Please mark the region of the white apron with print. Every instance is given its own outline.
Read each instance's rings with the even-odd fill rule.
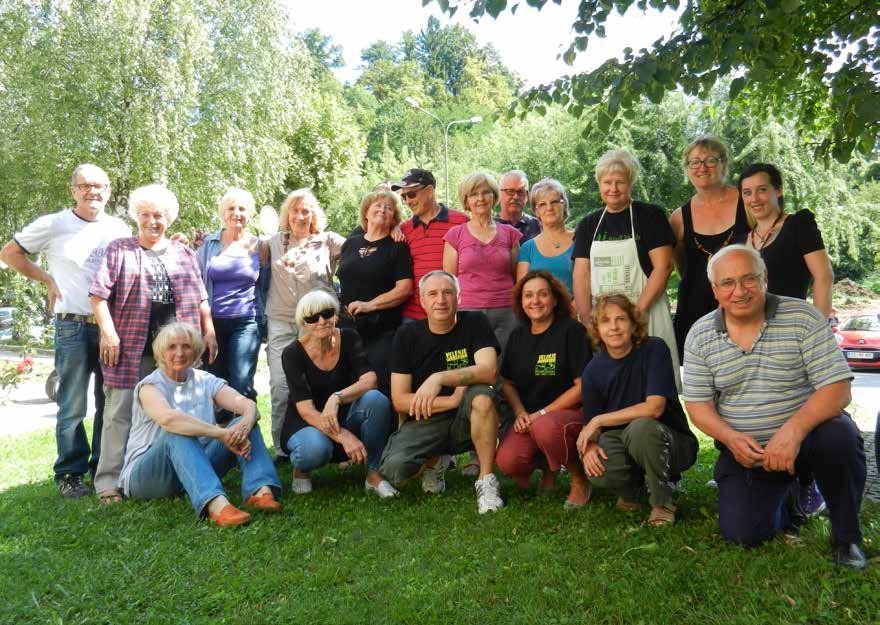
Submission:
[[[596,241],[596,237],[607,209],[603,211],[593,236],[590,254],[591,280],[591,294],[594,304],[599,295],[612,292],[622,292],[635,304],[649,280],[640,265],[634,231],[632,207],[630,209],[632,238],[616,241]],[[648,325],[648,334],[662,339],[667,345],[671,355],[676,387],[680,394],[682,389],[677,348],[667,294],[664,290],[646,313]]]

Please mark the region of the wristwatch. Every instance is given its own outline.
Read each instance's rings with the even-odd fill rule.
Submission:
[[[334,392],[333,395],[337,396],[338,399],[340,404],[343,404],[343,393],[340,391],[336,391],[338,392]]]

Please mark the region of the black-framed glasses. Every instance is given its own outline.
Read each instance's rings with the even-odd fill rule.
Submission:
[[[333,308],[328,308],[302,318],[307,323],[315,323],[318,321],[319,317],[325,320],[329,320],[337,314],[336,310]]]
[[[699,169],[703,165],[710,169],[717,167],[723,160],[715,157],[710,157],[705,159],[691,159],[687,161],[687,165],[689,169],[694,170]]]
[[[92,190],[101,193],[105,191],[109,188],[109,184],[99,183],[83,183],[74,185],[75,188],[81,192],[88,192]]]
[[[751,274],[746,274],[737,279],[731,278],[724,279],[716,283],[715,284],[716,288],[723,293],[727,293],[731,292],[735,289],[737,284],[739,284],[744,288],[750,290],[756,288],[760,282],[763,274],[749,273]]]
[[[415,197],[418,193],[426,187],[423,186],[416,189],[411,190],[407,191],[401,191],[400,195],[404,199],[411,199]]]
[[[527,195],[527,191],[524,189],[501,188],[501,191],[509,196],[524,197]]]

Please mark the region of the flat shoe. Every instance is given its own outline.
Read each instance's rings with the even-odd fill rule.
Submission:
[[[283,510],[283,505],[276,500],[271,492],[268,492],[258,496],[254,494],[243,503],[243,507],[250,508],[266,512],[277,512]]]
[[[220,527],[229,527],[243,525],[250,521],[250,514],[237,508],[228,503],[220,512],[216,514],[208,512],[208,520]]]
[[[383,499],[392,498],[399,495],[399,491],[386,480],[383,479],[377,486],[374,486],[367,481],[364,482],[365,490],[369,493],[371,492],[376,494],[379,498]]]
[[[106,491],[98,494],[98,503],[102,506],[106,506],[122,502],[122,497],[119,492],[115,491]]]
[[[292,492],[297,495],[302,495],[311,493],[313,489],[312,481],[308,478],[302,478],[294,477],[292,481]]]
[[[669,507],[653,508],[649,517],[647,523],[653,527],[660,527],[674,524],[675,520],[675,506]]]

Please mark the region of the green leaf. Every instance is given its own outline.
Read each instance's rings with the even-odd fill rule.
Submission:
[[[485,0],[485,4],[486,10],[493,18],[497,19],[500,14],[506,8],[507,4],[507,0]]]
[[[735,100],[746,84],[746,80],[745,77],[738,77],[733,80],[730,85],[729,92],[729,96],[730,100]]]
[[[795,13],[799,8],[801,4],[801,0],[782,0],[781,5],[782,11],[787,14]]]
[[[568,47],[570,48],[563,54],[563,60],[567,65],[572,66],[576,58],[576,53],[572,47]]]

